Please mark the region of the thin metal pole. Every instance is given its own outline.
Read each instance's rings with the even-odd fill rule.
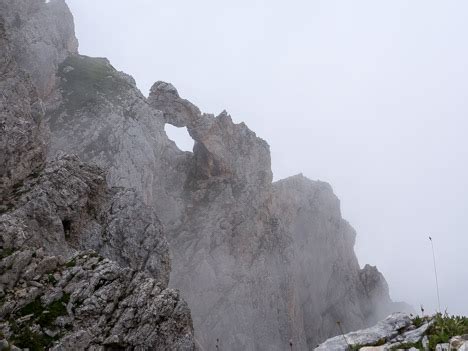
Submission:
[[[351,346],[348,342],[346,338],[342,328],[341,323],[342,322],[338,321],[336,322],[340,330],[341,334],[343,337],[348,347],[350,348]]]
[[[433,242],[431,237],[429,235],[429,239],[431,243],[433,257],[433,261],[435,276],[436,285],[437,291],[437,295],[439,312],[440,314],[441,312],[440,298],[439,291],[438,278],[437,274],[436,263],[435,257],[434,248]]]

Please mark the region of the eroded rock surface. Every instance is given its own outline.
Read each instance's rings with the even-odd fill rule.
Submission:
[[[73,18],[64,0],[52,0],[47,3],[43,0],[1,0],[0,5],[0,12],[5,22],[8,26],[12,52],[15,60],[22,69],[29,73],[40,97],[45,98],[52,93],[56,85],[56,74],[58,65],[70,54],[78,52],[78,42],[75,36]]]
[[[165,288],[163,284],[152,278],[147,274],[127,268],[123,268],[115,263],[98,255],[94,252],[83,252],[68,261],[58,256],[47,256],[43,249],[26,249],[22,244],[20,249],[10,247],[2,249],[2,258],[0,262],[2,303],[0,310],[0,330],[10,343],[21,348],[64,350],[108,350],[113,349],[126,350],[194,350],[189,308],[175,290]]]
[[[129,267],[147,271],[167,285],[169,279],[170,263],[167,242],[162,232],[161,225],[151,210],[139,201],[134,191],[126,189],[108,189],[105,179],[105,174],[100,168],[83,163],[75,156],[64,155],[46,164],[43,170],[32,174],[16,187],[5,199],[10,211],[0,217],[0,225],[7,233],[18,230],[19,224],[22,229],[22,235],[28,243],[43,247],[49,253],[56,255],[71,255],[75,250],[86,249],[93,249],[107,257]]]
[[[25,179],[28,175],[41,167],[45,159],[45,145],[43,137],[44,130],[43,125],[44,112],[42,102],[39,98],[33,85],[27,76],[18,66],[14,58],[7,35],[5,20],[0,16],[0,108],[0,163],[0,196],[3,196],[6,190]],[[3,202],[0,207],[4,206]]]
[[[142,202],[135,191],[122,188],[108,188],[105,172],[96,166],[83,163],[77,156],[61,155],[46,163],[46,135],[43,131],[42,120],[44,116],[41,100],[35,86],[37,82],[21,69],[16,60],[13,42],[20,40],[11,23],[5,21],[0,12],[0,110],[2,158],[0,225],[0,334],[8,340],[10,346],[39,350],[50,348],[58,350],[140,350],[157,349],[194,350],[192,322],[189,309],[176,290],[167,289],[170,267],[168,246],[159,221],[152,210]],[[44,1],[0,1],[1,11],[14,5],[34,16],[37,7],[29,8],[30,5],[44,6]],[[51,6],[59,6],[61,1],[53,1]]]
[[[124,73],[116,71],[106,59],[74,55],[69,57],[60,65],[58,73],[59,78],[58,99],[48,106],[48,117],[51,134],[49,155],[52,159],[57,152],[76,153],[82,160],[98,165],[107,171],[107,180],[110,185],[135,189],[143,201],[155,209],[160,219],[165,223],[171,223],[179,220],[183,206],[180,191],[186,179],[185,169],[190,155],[177,149],[174,143],[168,139],[165,133],[162,113],[151,108],[144,97],[136,87],[132,78]]]

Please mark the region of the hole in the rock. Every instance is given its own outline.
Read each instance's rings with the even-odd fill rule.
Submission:
[[[167,135],[171,140],[175,142],[178,148],[183,151],[193,151],[194,141],[190,136],[188,132],[186,127],[179,128],[169,124],[165,124],[165,130]]]
[[[69,238],[70,237],[71,227],[72,223],[71,220],[65,219],[61,221],[63,222],[62,223],[65,235],[65,238]]]
[[[106,345],[104,348],[105,351],[124,351],[126,348],[123,346],[115,344],[110,344],[112,345]]]

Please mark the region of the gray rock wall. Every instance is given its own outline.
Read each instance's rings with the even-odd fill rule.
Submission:
[[[153,349],[194,350],[192,322],[189,309],[176,290],[167,289],[170,267],[168,246],[159,221],[152,210],[142,202],[135,191],[123,188],[108,188],[104,171],[97,166],[84,163],[76,156],[62,155],[45,163],[47,136],[43,127],[44,111],[33,78],[21,69],[16,60],[13,42],[24,38],[15,31],[4,19],[2,11],[0,18],[0,115],[2,156],[1,160],[0,207],[0,335],[12,345],[33,350],[51,349],[62,350],[142,350]],[[28,11],[31,2],[17,2],[1,1],[2,10],[15,4]],[[53,2],[53,7],[61,2]]]
[[[64,0],[52,0],[47,3],[43,0],[1,0],[0,5],[0,12],[9,29],[9,35],[11,39],[11,47],[14,58],[20,67],[30,74],[39,96],[44,99],[52,93],[56,85],[56,74],[58,65],[70,54],[78,52],[78,42],[75,36],[73,18]]]

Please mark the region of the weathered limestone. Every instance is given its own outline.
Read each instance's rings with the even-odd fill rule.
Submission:
[[[37,89],[38,95],[43,99],[48,97],[54,90],[56,86],[56,74],[58,65],[69,55],[78,51],[78,42],[75,36],[73,18],[64,0],[53,0],[47,3],[43,0],[1,0],[0,5],[0,12],[8,27],[13,55],[16,61],[21,68],[30,74],[33,83]]]
[[[141,202],[135,191],[122,188],[108,189],[104,173],[99,167],[81,162],[76,156],[61,155],[46,163],[45,137],[42,128],[43,109],[42,103],[30,77],[20,69],[13,51],[11,42],[25,39],[13,31],[10,37],[11,23],[5,23],[2,11],[0,19],[0,111],[2,156],[0,224],[0,333],[5,339],[0,344],[13,350],[18,348],[68,350],[79,349],[100,350],[142,350],[153,349],[194,350],[194,340],[190,311],[176,290],[167,289],[170,267],[168,246],[159,221],[152,210]],[[1,11],[14,5],[34,16],[36,9],[44,4],[38,1],[5,1],[0,2]],[[59,6],[60,2],[55,0],[50,6]]]
[[[129,350],[194,350],[189,308],[174,289],[165,289],[164,285],[144,273],[121,267],[114,262],[99,256],[92,251],[82,252],[67,262],[61,256],[47,256],[43,249],[26,248],[22,247],[0,260],[0,285],[3,301],[0,310],[0,330],[10,343],[21,348],[42,347],[58,350],[106,350],[110,349]]]

